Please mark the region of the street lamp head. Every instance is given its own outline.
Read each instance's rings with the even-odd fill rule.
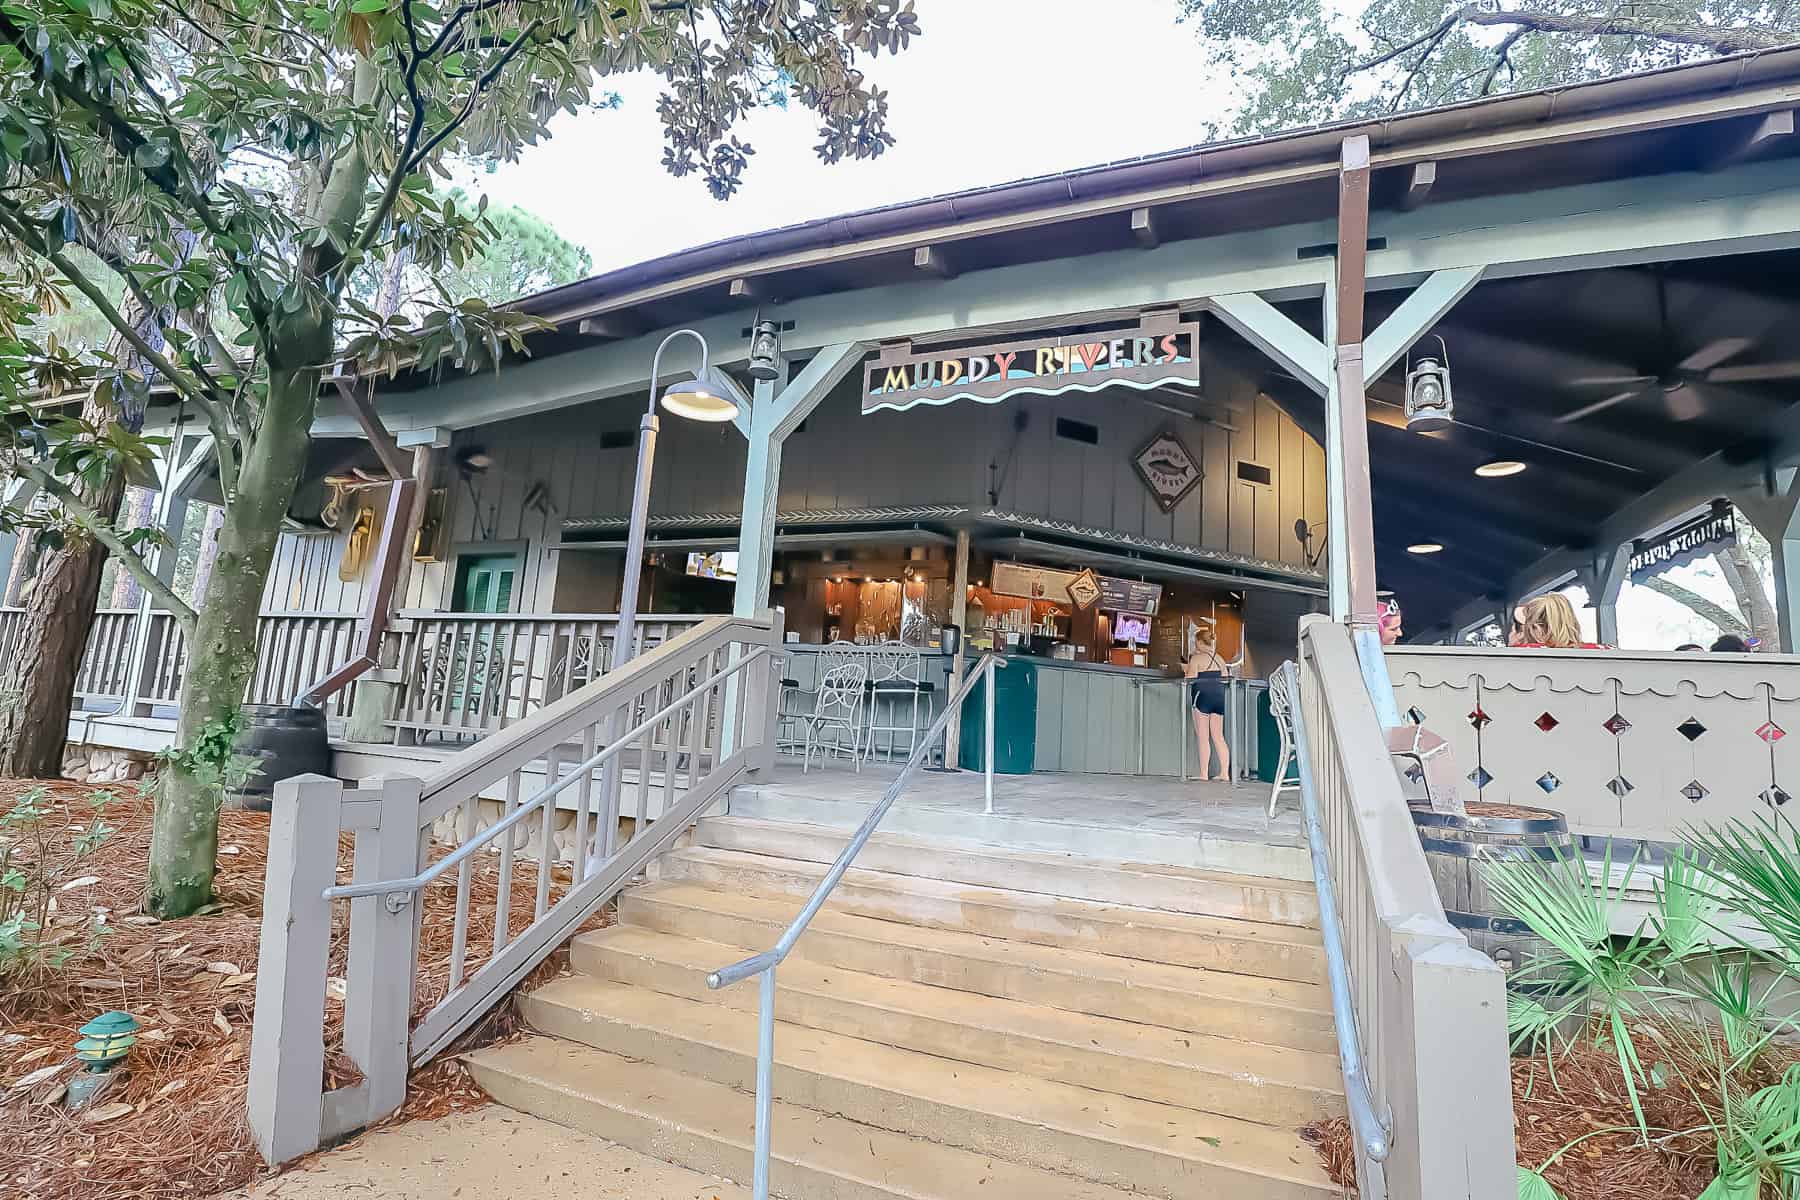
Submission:
[[[739,406],[725,393],[726,389],[712,381],[713,372],[707,367],[694,379],[672,385],[664,390],[660,400],[661,406],[674,415],[701,422],[721,423],[735,420]]]

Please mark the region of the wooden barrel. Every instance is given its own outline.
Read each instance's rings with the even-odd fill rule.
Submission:
[[[244,726],[234,749],[240,754],[258,760],[258,765],[239,791],[245,808],[258,811],[270,810],[275,782],[305,773],[330,775],[331,757],[324,713],[318,708],[275,705],[246,705],[243,710]]]
[[[1492,894],[1487,875],[1486,860],[1507,859],[1548,862],[1577,854],[1563,816],[1553,811],[1517,806],[1475,803],[1467,805],[1467,816],[1438,813],[1420,805],[1412,808],[1413,820],[1449,922],[1464,933],[1473,947],[1490,957],[1509,974],[1528,963],[1548,946],[1523,923],[1502,910]]]

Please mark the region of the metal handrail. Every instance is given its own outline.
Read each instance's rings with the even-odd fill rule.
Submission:
[[[1290,716],[1299,773],[1302,808],[1318,902],[1341,1069],[1344,1079],[1349,1120],[1366,1158],[1373,1163],[1384,1163],[1390,1152],[1393,1127],[1391,1115],[1381,1116],[1369,1087],[1360,1044],[1330,863],[1320,814],[1303,706],[1298,703],[1300,684],[1297,666],[1291,660],[1279,667],[1295,699]]]
[[[466,841],[454,851],[415,876],[404,879],[334,886],[323,891],[327,901],[419,891],[471,857],[484,846],[551,801],[567,787],[611,759],[644,733],[718,683],[769,654],[767,648],[759,647],[727,667],[692,687],[685,693],[541,790],[511,813]]]
[[[753,1193],[754,1200],[768,1200],[768,1187],[776,969],[786,957],[907,785],[915,768],[946,729],[949,721],[978,681],[986,677],[988,692],[984,770],[988,800],[987,811],[992,812],[993,738],[993,671],[1006,666],[1004,659],[992,653],[983,656],[933,721],[879,801],[857,829],[802,908],[773,947],[710,973],[705,982],[714,991],[761,973]]]

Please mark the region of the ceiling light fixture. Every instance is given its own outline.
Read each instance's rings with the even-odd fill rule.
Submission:
[[[1435,542],[1420,542],[1412,544],[1407,547],[1407,552],[1416,555],[1426,555],[1442,552],[1445,548],[1443,544]]]
[[[1516,475],[1526,470],[1526,463],[1514,460],[1497,460],[1481,464],[1473,470],[1477,476],[1485,478],[1498,478]]]

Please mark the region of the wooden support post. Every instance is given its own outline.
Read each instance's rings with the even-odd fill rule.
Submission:
[[[409,1067],[410,1022],[417,953],[416,894],[354,898],[351,902],[344,1022],[344,1049],[364,1075],[362,1104],[355,1120],[360,1127],[395,1112],[404,1100]],[[364,783],[358,798],[378,792],[378,828],[357,830],[353,871],[356,884],[410,878],[420,870],[419,811],[423,780],[410,776],[391,776]]]
[[[1628,542],[1595,554],[1592,562],[1580,572],[1580,579],[1588,593],[1588,605],[1596,611],[1597,642],[1616,648],[1619,643],[1617,604],[1633,550]]]
[[[966,625],[971,532],[966,527],[955,530],[955,557],[951,601],[951,620],[961,633],[961,639],[966,644],[968,633]],[[947,725],[944,768],[955,769],[960,758],[960,705],[957,705]],[[965,656],[960,645],[957,654],[951,659],[945,702],[949,704],[963,682]]]
[[[204,442],[193,449],[185,463],[180,457],[183,438],[179,429],[160,457],[161,491],[154,521],[168,544],[154,549],[152,565],[157,577],[168,585],[173,583],[187,512],[187,500],[180,492],[193,471],[206,456],[209,442]],[[149,716],[151,706],[141,702],[145,675],[162,647],[152,635],[153,598],[147,590],[139,589],[131,641],[131,654],[119,712],[131,716]],[[163,625],[164,636],[176,637],[176,628],[172,621]]]
[[[1781,652],[1800,653],[1800,468],[1771,473],[1764,489],[1735,496],[1733,501],[1771,544],[1774,588]]]
[[[265,1161],[275,1166],[319,1148],[322,1126],[323,1030],[331,923],[330,904],[322,893],[334,885],[343,793],[343,783],[314,774],[277,782],[272,803],[247,1098],[247,1118],[255,1142]]]
[[[1342,490],[1329,498],[1344,510],[1343,540],[1331,547],[1333,559],[1342,561],[1345,596],[1333,598],[1334,619],[1342,607],[1353,627],[1377,627],[1375,558],[1363,356],[1365,283],[1369,204],[1369,141],[1365,134],[1343,140],[1339,178],[1338,250],[1331,326],[1326,332],[1332,351],[1332,399],[1328,419],[1337,425],[1342,464],[1339,476]]]

